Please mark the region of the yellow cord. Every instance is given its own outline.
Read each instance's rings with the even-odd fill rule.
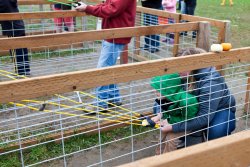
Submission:
[[[10,74],[17,76],[21,76],[20,75],[10,72],[2,70],[0,70],[0,75],[5,76],[14,80],[18,80],[15,78],[1,73],[5,73]],[[121,109],[125,111],[134,113],[135,115],[139,116],[141,115],[137,113],[129,110],[125,108],[118,106],[117,106],[112,103],[106,102],[106,103]],[[68,100],[75,103],[80,104],[85,104],[70,99],[61,95],[55,94],[57,96]],[[80,93],[96,99],[102,101],[104,100],[99,99],[96,97],[90,94],[85,92],[79,91]],[[56,105],[57,106],[59,105],[66,108],[72,108],[71,106],[49,102],[48,104]],[[24,102],[32,102],[36,103],[43,104],[44,102],[32,100],[21,100]],[[73,107],[74,109],[82,111],[83,110],[89,112],[93,112],[91,111],[86,109]],[[126,115],[125,117],[121,116],[117,116],[117,117],[125,119],[129,119],[131,118],[130,115]],[[138,120],[138,117],[133,116],[131,117],[135,119],[133,121],[141,122],[141,120]],[[100,114],[108,116],[114,116],[114,115],[106,113],[101,113],[100,111]],[[110,112],[114,112],[115,113],[120,114],[119,112],[111,110],[105,109],[106,110]],[[91,106],[99,108],[102,110],[104,110],[104,108],[99,107],[92,105]],[[139,124],[132,123],[130,124],[140,125],[142,124]],[[20,77],[27,78],[29,77],[23,76]],[[9,102],[10,104],[14,102]],[[27,105],[26,107],[28,107]],[[122,122],[121,120],[120,122]]]
[[[84,111],[82,110],[89,112],[89,113],[93,112],[93,111],[82,108],[72,107],[67,105],[55,103],[53,102],[47,102],[45,103],[49,104],[62,107],[70,109],[72,109],[72,108],[79,111]],[[45,102],[34,100],[21,100],[24,102],[30,102],[35,103],[42,104]],[[99,113],[106,116],[114,116],[114,115],[106,113]],[[131,119],[126,117],[121,116],[116,116],[123,119]],[[139,120],[131,120],[133,121],[137,121],[142,122]]]
[[[78,104],[86,104],[84,103],[78,102],[76,101],[61,95],[55,94],[57,96],[61,98],[63,98],[71,102]],[[96,108],[100,108],[102,110],[106,110],[113,113],[120,114],[122,113],[116,111],[107,109],[93,105],[87,104],[90,106]],[[136,121],[140,122],[142,121],[137,119],[139,118],[132,116],[133,119],[134,117],[134,121]],[[126,114],[125,117],[122,118],[130,119],[131,117],[131,116]],[[123,117],[119,116],[117,117],[121,117],[121,118]],[[100,114],[102,114],[101,112]]]
[[[127,122],[117,120],[113,120],[106,118],[97,118],[95,117],[82,115],[74,114],[66,112],[53,111],[49,110],[43,110],[43,112],[47,112],[59,114],[70,116],[76,116],[84,118],[94,119],[97,120],[99,119],[113,122],[122,123],[128,124],[130,125],[131,124],[141,126],[141,124],[133,123],[129,122],[131,123],[129,123],[126,121]],[[29,106],[19,103],[9,102],[9,104],[15,105],[21,107],[26,107],[33,110],[38,111],[40,110],[34,107]]]
[[[80,93],[88,96],[98,100],[99,101],[104,102],[111,105],[121,109],[128,112],[131,112],[137,116],[141,117],[139,116],[141,115],[137,113],[127,109],[120,106],[118,106],[112,103],[108,102],[107,102],[96,97],[90,94],[85,92],[79,91]],[[137,118],[136,116],[135,118]]]

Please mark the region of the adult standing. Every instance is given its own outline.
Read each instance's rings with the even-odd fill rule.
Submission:
[[[149,35],[145,36],[145,44],[143,49],[146,50],[147,50],[152,53],[154,53],[159,51],[160,42],[160,36],[158,35]],[[141,2],[142,6],[148,8],[157,9],[161,10],[162,8],[162,0],[142,0]],[[156,25],[158,25],[158,16],[145,13],[143,17],[144,17],[144,22],[143,22],[145,26]]]
[[[204,129],[207,132],[208,140],[214,139],[230,135],[235,128],[235,122],[236,102],[234,96],[230,92],[225,82],[223,77],[216,71],[214,67],[206,68],[190,71],[179,73],[185,80],[192,81],[192,84],[187,87],[193,87],[193,94],[198,98],[199,106],[199,110],[197,116],[193,119],[179,123],[170,125],[167,121],[163,122],[162,131],[166,133],[171,132],[177,133],[181,132],[190,131],[196,131]],[[181,51],[177,56],[182,56],[198,54],[207,52],[198,48],[189,48]]]
[[[102,29],[120,28],[125,27],[132,27],[135,25],[136,7],[136,0],[107,0],[101,4],[95,5],[87,5],[81,2],[81,6],[76,7],[77,11],[85,12],[91,15],[102,18]],[[123,51],[125,46],[130,42],[131,38],[130,37],[126,38],[106,39],[102,42],[102,47],[101,54],[99,58],[97,68],[100,68],[115,65],[118,57]],[[108,109],[108,105],[106,102],[112,103],[116,105],[121,105],[121,100],[119,90],[116,84],[111,84],[104,86],[99,87],[96,89],[97,97],[101,100],[97,100],[96,105],[104,109]]]
[[[197,0],[184,0],[181,6],[181,12],[182,14],[193,15],[195,14],[196,4],[197,6]],[[192,38],[196,38],[196,32],[193,31],[192,34]],[[184,35],[187,35],[186,31]]]
[[[30,67],[28,55],[28,49],[26,48],[17,48],[19,49],[10,50],[10,55],[12,56],[14,64],[15,71],[18,75],[22,75],[29,76],[30,74]],[[12,21],[0,21],[0,23],[2,27],[2,31],[3,35],[10,37],[18,37],[25,36],[25,29],[24,22],[21,20],[16,20]],[[0,0],[0,13],[18,13],[19,11],[17,4],[17,0]]]

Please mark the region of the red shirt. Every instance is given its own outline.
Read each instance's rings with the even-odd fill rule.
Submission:
[[[136,0],[106,0],[106,2],[94,6],[88,5],[86,9],[86,13],[99,17],[103,18],[102,23],[102,28],[105,29],[115,28],[130,27],[134,27],[135,23],[136,11]],[[131,38],[118,38],[116,39],[107,39],[106,41],[113,43],[113,42],[119,44],[127,44],[130,42]]]

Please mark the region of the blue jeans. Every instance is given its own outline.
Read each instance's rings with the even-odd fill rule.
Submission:
[[[158,35],[149,35],[145,36],[145,43],[146,43],[144,47],[145,48],[152,49],[156,49],[158,48],[160,44],[159,39],[160,41],[160,36]],[[154,25],[158,25],[158,16],[149,14],[144,14],[144,25],[147,26]]]
[[[181,1],[181,13],[183,14],[187,14],[186,11],[186,3],[183,1]]]
[[[155,101],[153,108],[153,114],[156,114],[160,113],[161,110],[161,106],[156,102]]]
[[[105,41],[103,41],[102,44],[101,54],[99,58],[97,68],[99,68],[111,66],[115,65],[118,57],[123,52],[125,45],[126,44],[118,44],[112,43]],[[98,98],[105,101],[116,102],[120,102],[121,100],[119,90],[116,84],[109,84],[111,85],[101,86],[96,88],[96,94]],[[108,106],[107,103],[96,100],[98,106],[105,108],[109,107]]]
[[[232,134],[230,133],[235,129],[236,125],[235,117],[235,113],[229,110],[230,109],[226,109],[222,111],[216,113],[214,117],[210,122],[209,127],[212,127],[208,129],[208,140],[216,139],[222,137]]]

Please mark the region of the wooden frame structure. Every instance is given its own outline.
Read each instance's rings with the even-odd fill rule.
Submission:
[[[175,72],[182,71],[192,70],[209,66],[220,66],[233,63],[242,62],[250,62],[250,47],[235,49],[227,52],[217,53],[208,53],[183,57],[175,57],[167,59],[149,61],[99,69],[93,69],[75,72],[66,73],[13,81],[0,82],[0,103],[6,103],[10,101],[16,102],[20,100],[52,95],[56,93],[63,93],[92,88],[98,86],[105,84],[127,82]],[[155,14],[162,17],[170,17],[176,19],[179,23],[181,19],[191,21],[188,23],[181,23],[170,25],[162,25],[146,27],[142,27],[124,28],[108,30],[81,32],[75,32],[64,34],[58,34],[38,35],[23,37],[0,39],[0,50],[5,50],[25,47],[30,48],[43,46],[48,47],[52,45],[69,44],[79,42],[93,40],[98,40],[110,38],[129,37],[138,37],[152,34],[173,32],[176,34],[175,39],[175,44],[179,43],[179,32],[186,31],[199,31],[198,36],[198,46],[209,51],[210,41],[209,43],[211,25],[219,28],[218,41],[225,42],[229,39],[229,30],[230,22],[226,21],[221,21],[194,16],[183,15],[179,14],[173,14],[141,7],[137,7],[138,14],[145,13]],[[86,16],[86,13],[78,13],[74,11],[68,12],[48,12],[30,13],[8,14],[0,15],[0,20],[13,20],[20,19],[43,18],[49,18],[65,16]],[[80,129],[76,132],[71,131],[67,131],[67,134],[77,133],[91,129],[95,129],[95,127],[89,127]],[[30,145],[39,141],[34,140],[22,143],[22,146]],[[249,133],[240,140],[241,145],[244,141],[249,141]],[[248,85],[246,97],[246,103],[249,99],[249,85],[250,81],[248,78]],[[46,139],[58,139],[61,135],[50,136]],[[20,4],[35,2],[31,0],[23,0]],[[175,54],[178,50],[178,44],[174,49]],[[100,126],[106,126],[113,123],[105,123]],[[39,0],[37,5],[45,1]],[[86,81],[85,77],[92,78]],[[238,139],[237,136],[229,136]],[[17,145],[10,146],[15,148]],[[179,64],[185,64],[180,67]],[[95,32],[95,36],[91,35]],[[136,44],[137,48],[140,45]],[[216,148],[215,150],[220,150]]]
[[[156,15],[159,17],[166,18],[170,18],[174,19],[176,23],[180,23],[181,20],[185,20],[191,22],[205,21],[209,22],[212,27],[215,27],[219,29],[218,37],[218,43],[227,42],[230,40],[230,22],[228,21],[224,21],[196,16],[187,15],[181,14],[170,13],[163,11],[147,8],[138,6],[137,9],[137,14],[138,16],[143,14],[144,13],[153,14],[151,15]],[[3,20],[8,20],[27,19],[37,19],[52,18],[65,16],[66,17],[81,17],[86,16],[86,14],[73,11],[60,11],[58,12],[36,12],[22,13],[2,14],[0,17],[0,21]],[[33,4],[37,5],[46,4],[51,4],[51,3],[45,0],[38,0],[40,1],[32,0],[19,0],[20,5],[29,5]],[[175,36],[173,54],[174,55],[178,52],[179,34],[180,33],[175,33]],[[91,0],[87,2],[92,2],[96,3],[100,1],[95,0],[93,1]],[[140,41],[140,37],[139,35],[136,41]],[[135,45],[140,46],[140,42]]]
[[[108,84],[125,82],[152,77],[158,75],[162,75],[170,73],[192,70],[211,66],[224,65],[233,63],[250,62],[250,47],[245,47],[247,48],[235,49],[227,52],[217,53],[207,53],[182,57],[175,57],[167,59],[142,62],[131,64],[122,65],[114,67],[109,67],[101,69],[94,69],[47,76],[41,77],[37,77],[13,81],[0,82],[0,103],[6,103],[10,101],[16,102],[20,100],[52,95],[58,92],[58,94],[96,87],[104,84]],[[88,132],[88,134],[92,134],[96,132],[96,126],[88,126],[74,130],[68,130],[63,133],[66,136],[83,132]],[[20,143],[23,147],[38,143],[39,139],[32,139],[16,144],[10,145],[0,150],[0,152],[4,152],[7,149],[11,149],[18,148]],[[105,131],[120,127],[126,126],[127,124],[112,125],[115,123],[109,122],[105,122],[100,125],[103,129]],[[58,133],[53,135],[49,135],[42,140],[46,141],[52,139],[56,141],[60,139],[61,135],[62,134]],[[86,81],[85,78],[92,78]],[[246,94],[249,94],[249,90],[247,90]],[[179,66],[179,64],[183,64],[183,66]],[[115,77],[110,77],[111,76],[117,76]]]

